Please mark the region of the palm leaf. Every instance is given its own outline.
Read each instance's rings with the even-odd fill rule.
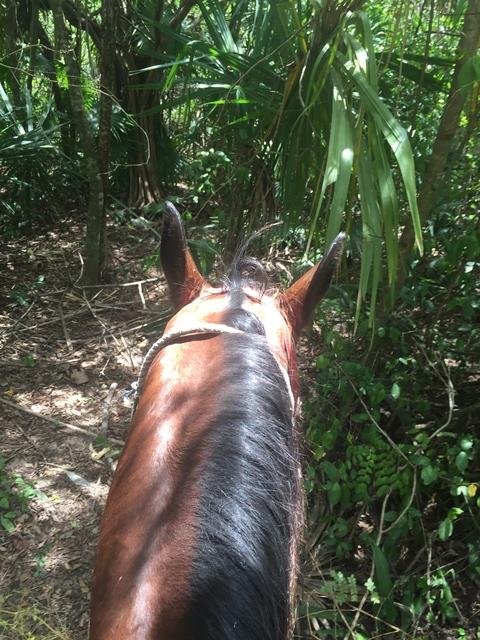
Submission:
[[[374,119],[386,139],[396,158],[400,170],[408,201],[414,229],[416,242],[419,252],[423,254],[423,244],[420,217],[416,197],[415,171],[412,151],[406,131],[394,117],[372,88],[363,74],[356,65],[339,53],[339,58],[348,77],[353,80],[359,92],[363,104],[366,110]]]
[[[336,71],[332,70],[333,89],[332,94],[332,114],[328,153],[320,195],[318,199],[315,212],[312,219],[305,252],[308,253],[313,239],[326,189],[331,184],[335,183],[335,189],[329,215],[325,242],[328,246],[340,230],[344,208],[348,192],[353,159],[353,137],[352,124],[349,117],[343,86],[340,75]]]

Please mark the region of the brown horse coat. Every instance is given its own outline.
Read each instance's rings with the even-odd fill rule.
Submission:
[[[280,640],[288,637],[291,629],[291,616],[296,570],[296,547],[302,515],[302,498],[298,439],[293,418],[298,395],[294,342],[330,283],[344,238],[338,238],[323,260],[284,293],[271,295],[241,278],[238,270],[227,287],[213,288],[200,275],[189,252],[180,216],[171,205],[167,205],[160,255],[176,312],[164,332],[191,332],[159,351],[149,368],[107,500],[97,553],[92,594],[90,640],[204,640],[208,639]],[[211,323],[236,328],[239,333],[195,334],[194,329]]]

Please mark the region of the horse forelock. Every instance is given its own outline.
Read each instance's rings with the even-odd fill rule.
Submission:
[[[246,288],[250,288],[258,292],[260,297],[268,290],[270,282],[268,274],[265,268],[257,259],[246,256],[238,256],[233,260],[229,270],[222,280],[225,287],[231,291],[238,291]]]

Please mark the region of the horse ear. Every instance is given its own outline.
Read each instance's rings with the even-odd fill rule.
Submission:
[[[186,236],[181,216],[173,204],[167,201],[165,205],[165,209],[161,239],[160,256],[163,269],[167,282],[171,299],[176,311],[186,305],[198,295],[205,282],[196,265],[188,247]]]
[[[345,234],[341,233],[335,239],[321,261],[310,269],[293,284],[284,294],[283,301],[288,321],[290,322],[294,336],[297,337],[313,315],[314,309],[327,292],[343,249]]]

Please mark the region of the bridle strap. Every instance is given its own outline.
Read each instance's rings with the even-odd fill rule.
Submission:
[[[163,348],[176,343],[179,339],[191,337],[198,335],[245,334],[245,332],[230,326],[222,324],[206,323],[199,326],[176,330],[163,335],[162,337],[155,341],[149,349],[141,365],[136,387],[135,395],[132,408],[132,417],[135,412],[139,397],[143,389],[143,386],[150,366],[157,355]],[[295,402],[288,374],[284,367],[275,358],[284,378],[290,399],[292,416],[295,414]]]

